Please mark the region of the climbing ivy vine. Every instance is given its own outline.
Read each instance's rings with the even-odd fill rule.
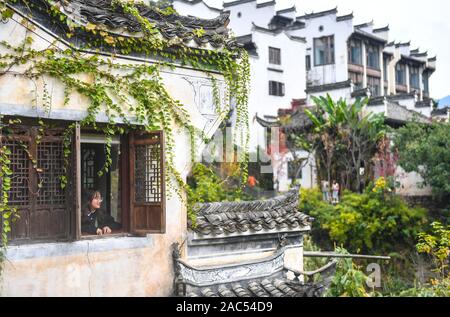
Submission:
[[[73,93],[78,93],[88,100],[87,116],[79,123],[81,127],[91,127],[103,133],[106,139],[106,159],[99,175],[108,172],[112,162],[110,154],[113,135],[125,133],[132,130],[141,129],[147,131],[164,130],[166,137],[166,171],[165,175],[169,191],[168,195],[175,193],[184,200],[183,192],[189,188],[174,166],[174,126],[187,128],[191,141],[191,156],[194,157],[195,143],[205,137],[192,124],[189,114],[181,103],[170,96],[163,83],[161,71],[167,69],[173,69],[175,64],[192,67],[207,72],[213,84],[214,103],[219,114],[223,119],[231,108],[231,101],[235,106],[237,117],[235,135],[239,141],[243,174],[243,180],[247,179],[248,144],[249,140],[247,107],[250,70],[248,55],[242,48],[228,49],[226,45],[227,38],[223,39],[223,48],[219,50],[209,50],[190,47],[183,44],[179,38],[167,40],[162,37],[157,27],[141,15],[135,2],[129,1],[112,0],[114,9],[133,16],[139,23],[142,31],[138,34],[132,34],[125,36],[109,32],[105,26],[89,23],[83,25],[75,23],[62,12],[59,2],[48,0],[41,0],[47,6],[47,12],[67,30],[66,39],[82,34],[87,35],[84,46],[80,49],[69,48],[65,50],[59,48],[56,41],[44,49],[33,49],[33,37],[27,32],[21,44],[16,46],[12,45],[7,41],[0,42],[4,54],[0,54],[0,76],[9,73],[16,67],[20,72],[14,71],[15,75],[22,76],[43,87],[42,97],[36,88],[34,102],[47,112],[51,111],[52,101],[46,82],[51,79],[59,81],[64,86],[64,104],[69,105]],[[10,229],[8,220],[14,213],[14,209],[8,206],[8,195],[11,171],[8,166],[10,153],[6,147],[0,147],[0,156],[2,185],[0,210],[3,217],[2,245],[6,246],[7,234]],[[224,109],[220,107],[222,102],[216,81],[209,73],[212,69],[223,75],[227,86],[226,99],[228,103]],[[153,62],[131,63],[116,63],[117,55],[127,55],[133,52],[147,56]],[[64,133],[64,155],[66,173],[69,162],[71,141],[75,123],[69,126]],[[1,20],[5,21],[13,17],[13,11],[6,5],[15,1],[1,0],[0,5]],[[178,14],[170,7],[153,7],[161,15]],[[97,115],[105,113],[108,121],[102,125],[96,122]],[[194,219],[196,214],[192,205],[188,205],[188,217]],[[192,31],[193,35],[200,38],[206,33],[200,28]],[[25,18],[20,23],[26,25],[27,29],[33,31],[34,26]],[[65,188],[68,180],[66,174],[61,176],[61,186]],[[30,9],[34,4],[30,1],[23,1]],[[101,53],[99,47],[103,48]]]

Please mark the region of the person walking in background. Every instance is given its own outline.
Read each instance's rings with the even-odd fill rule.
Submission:
[[[330,189],[329,182],[327,181],[322,181],[322,186],[323,200],[327,202],[331,201],[330,200],[329,193],[330,193]]]
[[[338,184],[335,180],[333,183],[332,190],[332,203],[334,204],[338,204],[339,202],[339,193],[340,189],[339,182]]]

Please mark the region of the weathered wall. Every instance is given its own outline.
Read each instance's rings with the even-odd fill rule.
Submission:
[[[151,236],[144,238],[111,238],[69,243],[31,245],[20,247],[11,247],[8,251],[8,258],[3,275],[2,286],[0,292],[1,296],[84,296],[168,296],[172,295],[173,271],[171,261],[170,242],[179,238],[177,232],[172,232],[165,235]]]
[[[9,246],[7,253],[7,261],[0,286],[2,296],[166,296],[171,294],[173,276],[171,250],[170,246],[175,242],[183,243],[187,235],[186,209],[176,194],[166,200],[166,233],[162,235],[151,235],[146,238],[127,237],[117,238],[110,237],[93,240],[84,240],[71,243],[53,243],[17,246]],[[71,94],[69,104],[64,106],[63,86],[58,82],[49,78],[44,80],[51,95],[51,111],[47,114],[42,107],[43,81],[32,82],[22,76],[10,73],[0,77],[0,114],[70,120],[74,121],[83,119],[87,112],[88,100],[76,93]],[[204,72],[178,67],[173,70],[163,70],[161,75],[170,95],[184,104],[191,117],[193,125],[208,135],[212,134],[220,123],[218,116],[214,115],[213,90],[211,81]],[[45,49],[56,39],[38,28],[26,34],[24,26],[17,22],[21,19],[15,15],[9,22],[0,26],[0,40],[7,40],[13,45],[19,45],[27,35],[34,39],[33,49]],[[174,133],[175,145],[175,164],[184,179],[187,175],[191,166],[189,141],[187,131],[180,127],[175,127]],[[128,64],[135,63],[152,62],[137,59],[127,60],[117,58],[115,62]],[[221,87],[221,99],[225,97],[223,81],[218,74],[211,74],[218,79]],[[12,68],[13,72],[22,73],[25,68]],[[197,151],[203,150],[203,144],[197,144]],[[102,114],[97,118],[104,121],[106,117]],[[68,47],[58,42],[59,47],[63,49]],[[33,101],[37,96],[37,108]]]

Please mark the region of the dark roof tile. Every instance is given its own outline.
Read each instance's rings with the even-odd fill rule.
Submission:
[[[198,205],[198,209],[196,226],[191,226],[191,230],[201,235],[206,236],[213,235],[217,236],[236,233],[259,232],[268,232],[288,230],[300,230],[311,225],[312,218],[302,213],[298,209],[299,192],[295,190],[285,195],[264,201],[208,203]]]

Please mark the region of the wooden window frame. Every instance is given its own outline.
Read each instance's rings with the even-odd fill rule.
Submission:
[[[311,69],[311,55],[306,55],[305,59],[305,63],[306,71],[310,71]]]
[[[153,135],[157,134],[159,137],[161,185],[161,222],[159,230],[133,230],[132,226],[133,222],[134,213],[131,207],[131,188],[130,171],[132,167],[130,163],[130,157],[132,149],[131,144],[133,132],[127,135],[121,136],[120,151],[121,151],[120,170],[121,201],[122,225],[122,231],[117,233],[103,236],[81,236],[81,218],[82,212],[81,189],[81,132],[80,125],[76,122],[72,137],[72,151],[67,176],[68,183],[64,192],[66,213],[62,221],[65,221],[64,233],[64,237],[60,236],[39,238],[35,238],[31,235],[29,227],[25,233],[26,237],[20,235],[9,242],[15,245],[54,242],[66,242],[84,240],[100,239],[129,236],[143,236],[149,234],[162,234],[166,233],[166,200],[165,185],[164,146],[164,133],[159,131],[148,134]],[[38,144],[35,140],[38,132],[38,126],[34,119],[24,119],[22,124],[12,127],[13,130],[28,131],[22,136],[17,136],[18,139],[25,139],[29,141],[29,150],[32,155],[36,155],[38,148]],[[30,178],[26,181],[31,183],[32,188],[37,188],[37,182],[30,161],[28,169]],[[30,216],[36,210],[36,203],[29,203],[21,209],[28,208]],[[55,130],[62,131],[67,127],[67,123],[58,124]],[[48,140],[57,140],[62,141],[59,137],[43,137],[43,141]],[[3,140],[7,137],[2,133],[0,136]],[[83,130],[83,132],[95,132],[92,130]],[[31,226],[31,217],[28,221],[28,226]]]
[[[281,97],[285,96],[285,84],[280,82],[274,81],[269,81],[269,95],[274,96]]]
[[[16,142],[27,142],[22,146],[15,146],[20,147],[28,154],[24,162],[28,171],[27,176],[24,180],[27,185],[26,192],[27,202],[23,204],[11,202],[11,206],[17,208],[20,217],[12,224],[12,230],[9,235],[10,243],[15,245],[52,242],[66,242],[72,240],[74,223],[74,206],[71,202],[70,187],[70,176],[66,189],[59,188],[64,163],[63,152],[63,129],[56,124],[53,128],[45,129],[43,134],[39,131],[40,127],[35,119],[24,118],[21,123],[9,127],[13,133],[6,135],[2,132],[1,139],[10,143]],[[60,160],[50,160],[58,156]],[[21,152],[13,152],[12,156],[16,155]],[[13,166],[13,173],[12,177],[15,178]],[[12,190],[9,195],[14,195]],[[58,190],[58,194],[52,190]]]
[[[331,36],[325,36],[313,39],[314,61],[314,66],[322,66],[331,65],[335,64],[335,44],[334,35],[329,35]],[[325,46],[325,59],[324,63],[320,63],[318,62],[317,49],[317,42],[319,41],[323,41]]]
[[[362,42],[363,41],[355,39],[351,39],[349,40],[348,49],[348,60],[349,64],[361,66],[363,65]],[[359,60],[355,62],[354,61],[353,49],[354,47],[357,48],[359,48]],[[359,47],[358,45],[359,43]]]
[[[276,65],[282,65],[281,50],[280,48],[270,47],[269,45],[269,64]]]
[[[130,219],[130,229],[131,233],[140,236],[151,234],[166,234],[166,212],[165,167],[165,160],[164,156],[165,150],[165,137],[163,131],[157,131],[150,133],[142,131],[136,131],[129,134],[129,149],[130,193],[129,197]],[[139,202],[136,200],[135,173],[136,145],[155,145],[159,143],[160,149],[159,159],[161,175],[160,176],[160,191],[161,196],[159,202]],[[138,208],[146,208],[147,218],[147,224],[148,228],[144,229],[137,227]],[[149,228],[156,224],[149,224],[149,218],[160,211],[159,228]],[[155,141],[150,139],[144,140],[137,140],[137,135],[146,135],[150,137],[154,137],[157,136],[159,141]],[[157,208],[161,209],[158,211],[151,210]]]
[[[378,70],[380,70],[381,61],[380,60],[380,48],[378,45],[368,44],[366,46],[366,58],[367,68]],[[370,62],[370,56],[374,54],[374,50],[376,54],[376,57],[377,65],[370,65],[369,60]]]
[[[399,86],[405,86],[407,85],[406,70],[407,65],[399,62],[399,63],[396,64],[395,72],[396,76],[395,75],[396,85]],[[399,79],[398,72],[400,71],[402,72],[401,81]],[[399,66],[402,69],[398,69]]]
[[[370,89],[372,96],[379,96],[382,94],[381,91],[382,88],[381,83],[381,78],[372,76],[367,76],[367,84]],[[378,92],[374,92],[376,85],[372,85],[374,84],[372,83],[376,81],[378,81]]]

